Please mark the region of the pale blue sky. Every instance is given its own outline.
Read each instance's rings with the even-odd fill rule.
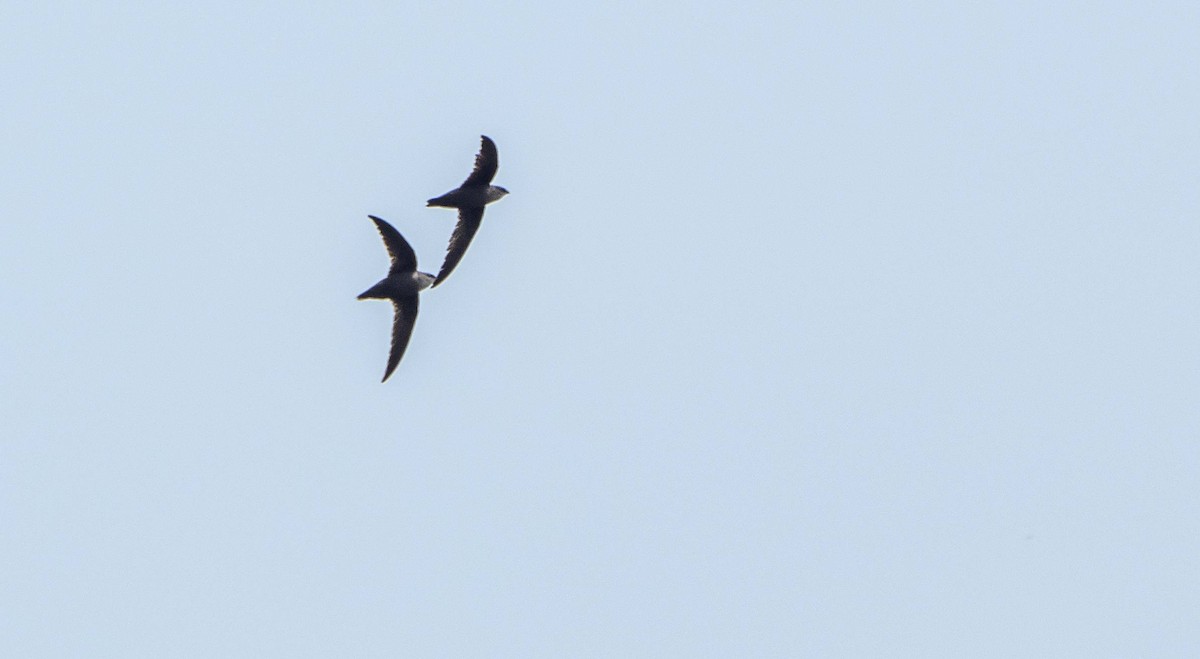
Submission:
[[[775,656],[848,657],[1197,656],[1200,624],[1200,10],[1194,2],[797,3],[324,3],[40,3],[0,7],[0,210],[0,655],[15,657]],[[381,385],[391,316],[387,304],[354,300],[387,270],[386,255],[367,213],[388,218],[413,244],[423,269],[437,271],[455,215],[423,204],[464,179],[483,133],[496,139],[507,198],[491,206],[468,254],[447,284],[427,293],[408,353],[390,382]]]

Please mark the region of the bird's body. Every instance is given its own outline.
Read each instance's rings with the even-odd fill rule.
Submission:
[[[490,184],[498,168],[498,154],[494,142],[486,136],[481,136],[481,149],[476,157],[474,169],[461,186],[438,197],[428,200],[427,206],[447,207],[459,209],[458,222],[452,235],[444,262],[433,284],[437,286],[449,276],[461,259],[481,223],[485,205],[498,200],[509,193],[505,188]]]
[[[414,271],[406,276],[402,274],[394,278],[389,277],[382,280],[362,294],[357,299],[388,299],[405,296],[414,295],[431,286],[435,276],[429,274]]]
[[[447,207],[451,208],[474,207],[480,207],[498,200],[508,193],[503,187],[489,185],[485,188],[477,187],[467,188],[463,187],[457,188],[439,197],[428,200],[427,207]]]
[[[394,371],[405,351],[415,323],[419,307],[419,293],[432,285],[435,279],[433,275],[417,271],[416,257],[411,247],[399,232],[387,222],[375,216],[369,216],[376,226],[384,242],[391,260],[388,275],[366,291],[359,295],[357,299],[386,299],[392,302],[394,312],[391,346],[383,381],[387,380]]]

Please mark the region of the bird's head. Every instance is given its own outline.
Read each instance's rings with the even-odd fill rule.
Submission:
[[[508,190],[502,187],[492,185],[488,192],[489,202],[497,200],[510,193]]]

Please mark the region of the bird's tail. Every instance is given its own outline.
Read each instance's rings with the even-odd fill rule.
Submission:
[[[386,280],[379,282],[356,297],[358,300],[373,299],[387,299],[390,297],[386,294],[385,285]]]

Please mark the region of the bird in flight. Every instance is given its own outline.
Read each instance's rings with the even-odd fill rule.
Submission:
[[[369,216],[378,229],[390,257],[390,267],[386,277],[358,296],[358,300],[371,299],[386,299],[392,302],[394,313],[390,352],[382,382],[386,382],[397,366],[405,351],[417,317],[419,302],[419,292],[429,287],[434,281],[433,275],[417,271],[416,255],[410,245],[394,227],[381,218]]]
[[[495,144],[488,136],[481,136],[481,148],[476,157],[473,171],[459,187],[438,197],[428,200],[427,206],[458,208],[458,221],[450,240],[444,262],[432,286],[436,287],[446,279],[459,263],[481,223],[485,205],[498,200],[509,193],[507,189],[490,184],[498,169],[498,156]]]

